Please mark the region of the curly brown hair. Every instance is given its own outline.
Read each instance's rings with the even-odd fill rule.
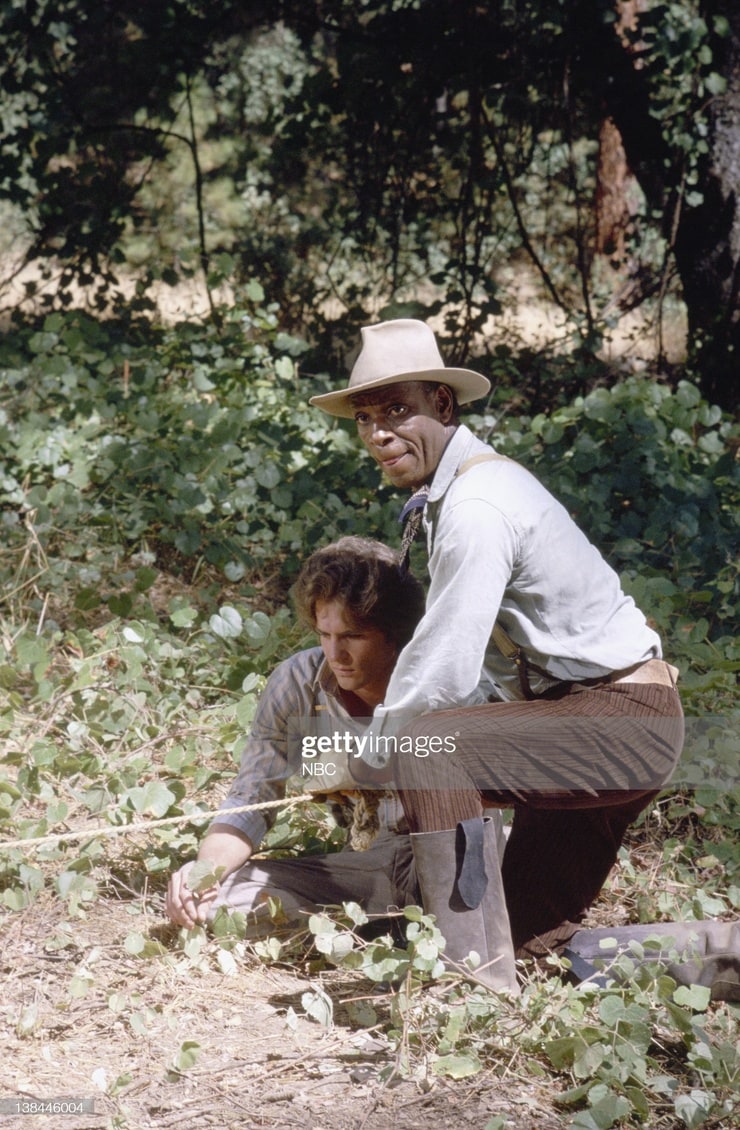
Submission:
[[[421,584],[411,573],[401,574],[399,567],[400,559],[397,552],[380,542],[355,536],[346,536],[312,554],[304,564],[293,588],[293,597],[298,615],[308,625],[315,627],[317,602],[340,600],[359,626],[377,628],[400,650],[411,638],[424,611],[425,597]]]

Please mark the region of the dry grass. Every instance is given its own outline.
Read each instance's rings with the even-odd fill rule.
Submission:
[[[515,1055],[501,1077],[501,1064],[467,1080],[384,1080],[379,1073],[395,1064],[395,1050],[384,1031],[353,1028],[341,1002],[370,994],[379,1016],[387,1015],[387,997],[358,974],[316,969],[300,958],[294,966],[267,966],[249,954],[239,961],[235,975],[225,975],[217,966],[218,943],[211,941],[198,961],[185,956],[175,930],[164,917],[162,891],[148,889],[137,836],[112,839],[95,867],[103,893],[86,907],[83,917],[70,918],[66,905],[47,888],[25,909],[5,918],[2,952],[5,1070],[0,1095],[41,1099],[95,1097],[95,1114],[68,1116],[34,1115],[32,1127],[68,1130],[213,1127],[304,1127],[308,1130],[416,1130],[441,1130],[451,1125],[482,1130],[495,1115],[506,1117],[508,1130],[556,1130],[565,1120],[553,1103],[555,1088],[552,1076],[541,1081]],[[630,865],[653,891],[667,884],[662,869],[664,830],[657,807],[626,839]],[[587,925],[619,925],[639,918],[638,890],[624,867],[617,867],[589,916]],[[301,994],[319,983],[333,1000],[335,1024],[329,1031],[304,1016]],[[141,958],[129,954],[124,941],[132,931],[165,944],[164,956]],[[195,1064],[180,1071],[175,1067],[184,1044],[197,1044]],[[29,1116],[0,1115],[0,1127],[28,1130]]]
[[[382,1031],[351,1029],[340,1001],[378,991],[356,975],[264,966],[248,956],[233,976],[191,962],[179,951],[154,898],[128,901],[110,896],[94,902],[83,920],[65,921],[63,904],[46,895],[8,921],[3,950],[6,1067],[2,1095],[42,1099],[95,1096],[95,1114],[33,1116],[33,1128],[88,1130],[117,1126],[134,1128],[257,1127],[341,1130],[463,1126],[481,1129],[495,1114],[505,1115],[512,1130],[551,1130],[563,1124],[551,1104],[551,1086],[513,1075],[503,1079],[485,1073],[455,1084],[439,1078],[429,1090],[407,1079],[385,1084],[378,1072],[394,1063],[394,1051]],[[335,1002],[335,1025],[328,1031],[301,1015],[301,993],[319,982]],[[171,943],[166,957],[142,960],[128,955],[123,942],[132,929]],[[199,1045],[196,1063],[181,1073],[172,1067],[187,1040]],[[28,1118],[3,1115],[0,1127],[28,1128]]]

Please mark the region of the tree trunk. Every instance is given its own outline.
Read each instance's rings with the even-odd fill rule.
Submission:
[[[688,312],[690,360],[700,376],[700,386],[706,398],[730,411],[737,407],[740,369],[740,7],[736,0],[707,0],[704,14],[711,29],[713,16],[724,16],[730,26],[730,36],[713,41],[716,69],[727,81],[727,91],[714,99],[710,109],[710,151],[702,169],[702,204],[681,213],[674,249]]]
[[[602,88],[607,110],[621,134],[629,167],[633,170],[651,209],[663,212],[665,236],[671,243],[682,284],[689,322],[689,363],[696,372],[703,395],[730,411],[737,405],[737,375],[740,369],[740,10],[739,0],[702,0],[702,14],[710,30],[715,70],[727,80],[727,90],[713,99],[706,113],[709,151],[699,164],[698,181],[691,189],[702,196],[700,204],[690,206],[685,199],[682,182],[682,157],[671,146],[652,112],[651,91],[638,58],[615,26],[603,23],[593,31],[602,68]],[[723,18],[731,33],[724,38],[714,34],[714,19]]]
[[[632,219],[632,209],[629,202],[630,186],[634,184],[635,177],[628,163],[620,130],[612,117],[608,116],[602,121],[599,132],[599,144],[596,174],[596,214],[595,251],[597,255],[607,256],[617,270],[624,266],[626,255],[626,238]],[[614,28],[626,52],[630,52],[632,47],[628,32],[635,30],[639,12],[644,8],[644,0],[616,0],[615,7],[617,18]]]
[[[596,214],[595,251],[597,255],[607,256],[613,267],[618,270],[624,266],[626,255],[626,239],[631,219],[631,213],[628,201],[628,183],[634,179],[628,165],[620,133],[612,118],[606,118],[601,124],[599,135],[599,145],[596,176]]]

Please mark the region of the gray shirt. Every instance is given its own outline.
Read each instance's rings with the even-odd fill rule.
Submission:
[[[337,683],[319,646],[296,653],[278,665],[270,676],[261,695],[241,759],[240,769],[213,823],[230,825],[248,837],[255,849],[275,819],[276,808],[244,813],[230,813],[231,808],[284,798],[288,779],[293,776],[300,778],[303,766],[302,743],[306,736],[318,733],[361,736],[368,721],[351,717],[340,700]],[[403,811],[397,796],[385,795],[380,803],[378,817],[381,829],[396,832],[405,830]]]

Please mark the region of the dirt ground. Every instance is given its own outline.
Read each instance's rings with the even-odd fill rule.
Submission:
[[[130,957],[123,943],[132,931],[167,940],[168,930],[157,895],[143,912],[141,903],[106,897],[92,903],[84,919],[65,920],[65,904],[46,895],[8,920],[2,943],[3,993],[0,1008],[5,1060],[0,1087],[0,1127],[9,1130],[89,1130],[204,1127],[327,1130],[441,1130],[452,1125],[483,1130],[494,1116],[505,1116],[507,1130],[555,1130],[564,1120],[552,1107],[552,1080],[538,1084],[517,1071],[515,1056],[503,1079],[486,1073],[457,1081],[436,1077],[432,1082],[380,1077],[395,1064],[395,1051],[381,1030],[352,1028],[341,1005],[347,998],[383,993],[358,975],[337,971],[308,974],[296,968],[268,966],[248,955],[231,975],[189,960],[174,946],[161,958]],[[18,1100],[94,1099],[94,1113],[11,1113],[9,1107]],[[334,1024],[330,1030],[307,1018],[301,1004],[302,993],[320,984],[334,1002]],[[174,1066],[188,1041],[198,1045],[194,1064],[178,1071]]]

